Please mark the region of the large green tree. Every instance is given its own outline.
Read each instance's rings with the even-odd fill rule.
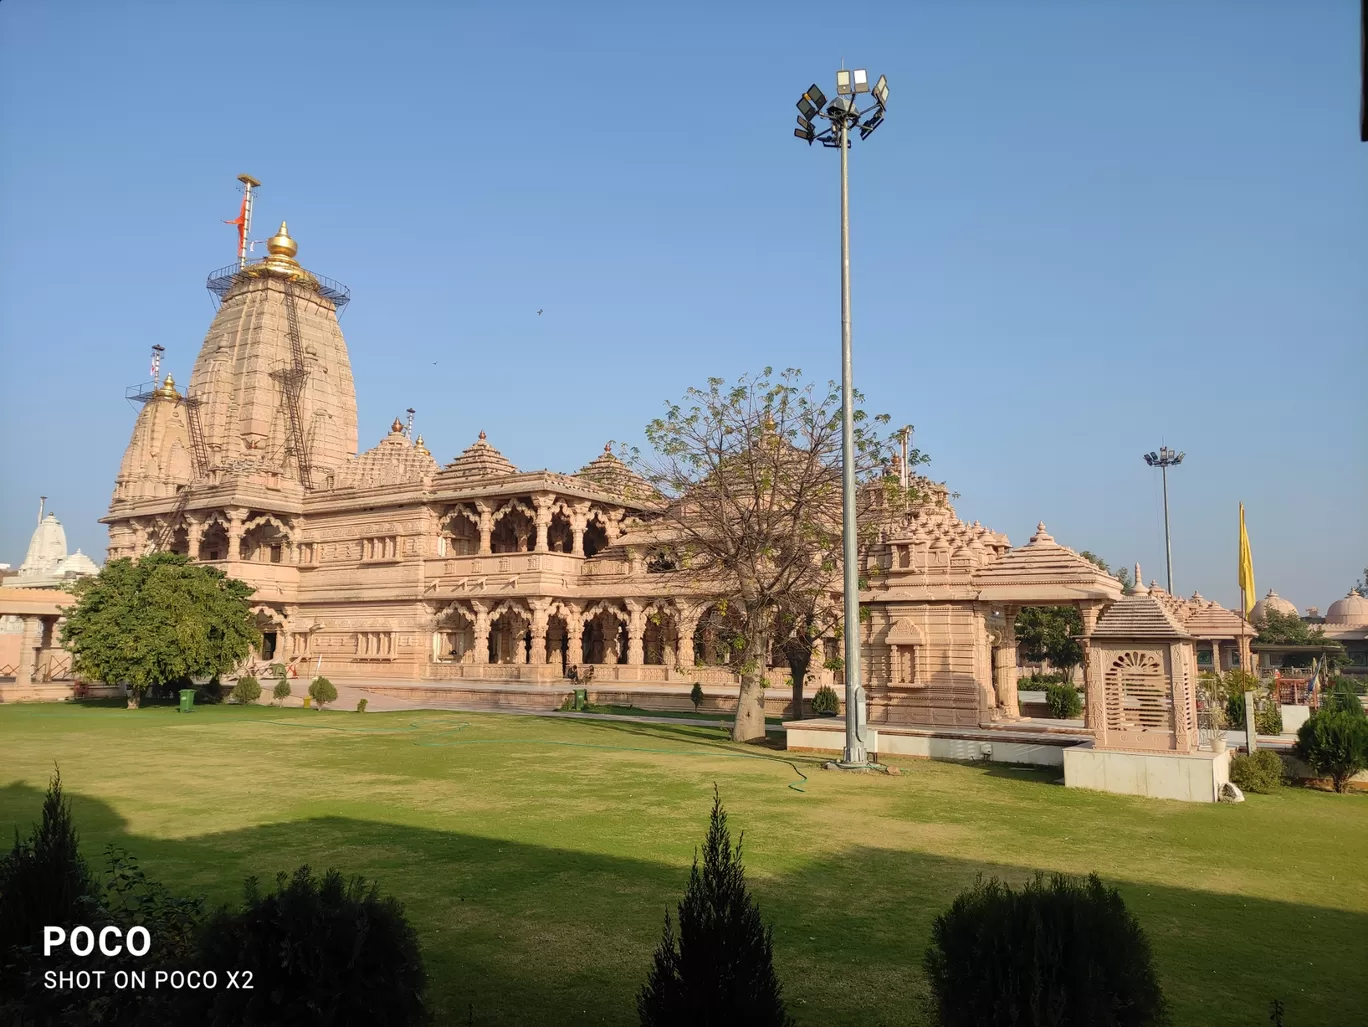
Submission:
[[[1055,669],[1068,673],[1082,661],[1083,653],[1080,643],[1076,640],[1083,630],[1081,615],[1075,606],[1027,606],[1020,611],[1015,623],[1015,631],[1021,655],[1032,661],[1048,661]]]
[[[73,655],[78,673],[111,684],[127,684],[130,708],[136,708],[148,688],[199,677],[225,674],[243,661],[261,638],[254,624],[249,602],[254,589],[214,568],[191,563],[184,555],[156,552],[135,562],[126,558],[109,561],[98,575],[77,581],[73,589],[77,601],[62,630],[62,643]]]
[[[758,375],[741,377],[733,385],[714,377],[704,389],[692,389],[645,429],[653,454],[633,459],[646,478],[668,501],[652,528],[682,584],[723,611],[733,635],[741,684],[732,738],[740,742],[763,738],[765,673],[771,651],[778,649],[801,662],[821,637],[828,637],[829,610],[839,609],[842,549],[841,413],[839,387],[833,382],[820,389],[792,368],[777,375],[768,367]],[[854,410],[856,477],[862,486],[857,516],[899,487],[885,473],[895,451],[892,437],[880,431],[888,416],[872,417]],[[861,533],[877,533],[873,519],[860,516]]]
[[[1326,647],[1327,662],[1332,668],[1348,661],[1342,645],[1325,635],[1322,627],[1309,625],[1294,613],[1285,613],[1275,610],[1268,610],[1264,615],[1255,641],[1260,644],[1318,646]],[[1288,653],[1284,659],[1284,667],[1308,667],[1316,657],[1314,653]]]

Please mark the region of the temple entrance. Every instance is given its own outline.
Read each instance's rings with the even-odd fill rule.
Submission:
[[[274,659],[277,646],[277,632],[273,631],[267,631],[262,634],[261,653],[262,659],[269,661]]]

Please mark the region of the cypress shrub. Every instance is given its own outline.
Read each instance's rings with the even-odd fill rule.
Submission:
[[[1056,874],[1047,882],[1039,873],[1018,892],[994,878],[985,884],[981,878],[933,922],[933,943],[923,959],[940,1027],[976,1027],[1001,1024],[1016,1027],[1155,1027],[1169,1022],[1146,935],[1115,889],[1105,888],[1094,873],[1085,881]]]
[[[335,869],[318,878],[304,865],[291,876],[278,874],[276,892],[262,895],[254,878],[247,879],[241,910],[221,910],[211,918],[202,935],[197,965],[252,971],[253,990],[222,989],[204,994],[204,1020],[212,1024],[315,1025],[334,1027],[404,1027],[425,1022],[427,979],[415,932],[406,919],[402,905],[393,897],[380,897],[377,886],[358,876],[346,881]]]
[[[1294,754],[1318,774],[1330,777],[1336,792],[1347,792],[1349,779],[1368,766],[1368,718],[1339,710],[1320,710],[1312,716],[1299,728],[1294,749]]]
[[[63,792],[60,770],[55,770],[44,799],[40,819],[27,839],[20,839],[17,830],[12,851],[0,861],[0,967],[29,953],[40,952],[44,925],[62,926],[69,931],[72,926],[91,922],[97,891],[95,878],[79,850],[79,837],[72,820],[70,804]]]
[[[316,677],[308,688],[308,694],[321,709],[326,703],[336,701],[337,693],[335,686],[325,677]]]
[[[1076,719],[1082,716],[1082,703],[1075,685],[1059,683],[1046,686],[1046,701],[1051,717],[1058,719]]]
[[[812,700],[812,708],[814,715],[821,716],[835,715],[839,709],[839,698],[835,690],[827,685],[823,685],[815,693]]]
[[[291,696],[292,690],[288,680],[282,677],[275,685],[273,689],[273,697],[276,702],[280,702]]]
[[[772,928],[763,924],[759,908],[746,888],[742,858],[742,838],[732,847],[720,795],[716,791],[701,869],[696,854],[684,897],[678,906],[678,936],[667,909],[662,940],[655,951],[653,966],[636,1002],[641,1027],[694,1027],[698,1025],[745,1024],[749,1027],[790,1027],[794,1023],[788,1015],[772,960]]]
[[[700,709],[705,696],[700,682],[695,681],[690,692],[690,699],[696,712]]]
[[[238,679],[229,696],[238,703],[243,705],[255,703],[260,697],[262,692],[260,683],[254,676],[247,675]]]
[[[1322,702],[1322,709],[1334,711],[1344,712],[1361,719],[1368,719],[1368,713],[1366,713],[1357,693],[1347,679],[1342,677],[1334,680],[1329,690],[1325,695]]]
[[[1237,754],[1232,757],[1229,775],[1232,782],[1245,792],[1270,793],[1281,787],[1284,770],[1282,759],[1277,753],[1267,749],[1259,749],[1251,754]]]

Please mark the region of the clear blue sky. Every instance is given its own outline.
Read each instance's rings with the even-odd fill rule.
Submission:
[[[350,285],[354,301],[342,318],[357,381],[363,449],[409,405],[437,458],[447,462],[482,430],[521,468],[577,469],[611,440],[639,442],[642,425],[689,385],[774,364],[825,379],[839,373],[837,155],[792,138],[796,96],[815,78],[829,93],[841,59],[891,80],[890,118],[851,158],[856,377],[872,408],[914,425],[936,475],[962,494],[956,509],[1024,543],[1040,518],[1061,541],[1164,579],[1157,476],[1140,457],[1165,441],[1189,454],[1171,480],[1177,589],[1236,602],[1236,503],[1246,502],[1258,583],[1305,607],[1341,597],[1368,561],[1368,144],[1357,142],[1358,6],[1353,0],[1147,3],[1132,0],[875,4],[845,10],[805,4],[71,3],[0,3],[0,343],[2,347],[0,560],[19,562],[43,492],[74,546],[104,556],[103,514],[134,416],[122,389],[145,378],[148,347],[167,346],[167,368],[184,381],[213,313],[203,278],[233,258],[237,173],[261,178],[256,238],[287,217],[306,266]]]

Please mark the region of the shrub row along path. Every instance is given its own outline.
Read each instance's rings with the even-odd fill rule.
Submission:
[[[1236,805],[1202,806],[1067,790],[1047,771],[905,760],[899,777],[818,771],[819,759],[729,743],[718,730],[684,721],[653,723],[428,711],[379,713],[217,706],[181,716],[165,705],[130,712],[110,703],[0,706],[0,834],[29,831],[56,759],[91,858],[112,840],[137,854],[148,872],[178,890],[228,901],[250,873],[266,879],[304,863],[369,875],[406,904],[427,955],[438,1022],[512,1026],[533,1023],[629,1025],[667,907],[678,902],[718,784],[735,833],[744,831],[748,878],[774,932],[776,965],[800,1025],[924,1025],[922,960],[933,918],[980,872],[1022,882],[1036,869],[1098,874],[1117,885],[1149,934],[1177,1025],[1246,1025],[1266,1022],[1270,999],[1283,1001],[1288,1025],[1358,1025],[1368,1004],[1368,873],[1368,798],[1289,788]],[[809,779],[797,791],[790,758]]]

